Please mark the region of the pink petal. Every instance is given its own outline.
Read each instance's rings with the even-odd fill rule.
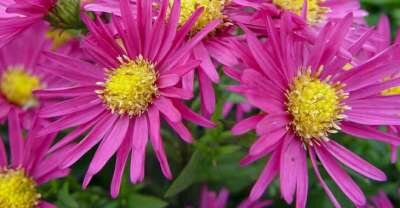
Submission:
[[[132,132],[128,130],[127,135],[124,140],[121,146],[118,150],[116,154],[116,159],[114,171],[111,184],[111,190],[110,190],[112,198],[116,198],[119,194],[122,178],[124,171],[126,162],[129,155],[129,151],[131,147],[130,144],[130,140],[128,136],[128,135]]]
[[[231,131],[233,135],[240,135],[248,132],[255,128],[258,122],[259,122],[266,116],[262,115],[255,115],[238,122],[238,123],[234,125]]]
[[[22,136],[22,132],[20,124],[19,116],[18,116],[16,111],[15,110],[11,110],[9,117],[9,138],[11,153],[11,157],[12,165],[13,167],[17,167],[23,163],[24,151],[25,153],[24,146],[24,140]]]
[[[169,119],[173,122],[176,122],[181,121],[182,118],[180,113],[175,107],[171,101],[171,100],[161,96],[153,103],[158,110]]]
[[[287,136],[283,144],[282,149],[280,161],[280,187],[282,196],[287,203],[291,204],[293,200],[294,195],[296,188],[297,175],[296,171],[297,161],[299,157],[300,151],[302,151],[300,142],[297,137],[291,136]]]
[[[328,142],[324,142],[323,144],[330,153],[339,161],[355,171],[361,174],[374,180],[381,181],[385,181],[386,179],[386,175],[381,171],[369,163],[339,144],[332,140]]]
[[[147,116],[139,116],[141,117],[137,117],[134,126],[132,141],[131,146],[132,144],[131,155],[132,153],[131,161],[130,172],[130,176],[131,182],[135,184],[139,182],[142,182],[144,178],[145,160],[145,153],[146,147],[148,140],[148,123],[146,117]]]
[[[339,187],[350,200],[355,204],[359,206],[363,206],[366,202],[366,198],[361,190],[353,180],[338,164],[325,148],[318,146],[314,146],[319,159],[326,170]]]
[[[148,112],[149,130],[152,146],[156,154],[156,156],[160,164],[162,172],[166,178],[170,179],[172,178],[172,174],[168,163],[163,144],[160,132],[160,115],[157,109],[155,108],[150,108]]]
[[[400,145],[400,138],[391,134],[384,132],[381,131],[371,126],[364,126],[356,124],[349,122],[342,122],[341,129],[342,127],[342,131],[351,135],[365,139],[372,139],[378,141],[396,145]]]

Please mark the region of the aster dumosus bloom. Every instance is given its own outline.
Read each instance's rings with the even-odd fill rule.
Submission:
[[[197,71],[188,73],[183,80],[183,87],[188,90],[192,91],[194,87],[194,81],[196,77],[200,85],[199,86],[202,114],[208,117],[214,112],[216,100],[213,85],[220,82],[220,77],[217,70],[218,63],[226,65],[235,65],[237,62],[235,56],[229,50],[229,40],[237,37],[233,35],[235,32],[235,28],[229,16],[236,13],[237,8],[231,5],[229,1],[223,0],[213,0],[209,1],[199,0],[182,0],[181,5],[181,11],[179,19],[179,26],[182,30],[180,31],[187,33],[185,38],[189,39],[198,33],[204,26],[213,21],[219,21],[220,23],[210,34],[195,46],[191,53],[196,59],[201,61]],[[120,16],[117,1],[113,0],[98,0],[85,4],[84,8],[90,11],[98,11],[110,12]],[[198,16],[198,18],[191,28],[187,28],[185,24],[192,15]],[[153,1],[153,6],[154,14],[157,15],[160,5],[160,1]],[[200,15],[199,8],[203,8],[203,11]],[[135,1],[131,1],[131,4],[135,5]]]
[[[192,135],[183,123],[183,119],[188,120],[205,127],[213,127],[213,123],[195,113],[185,105],[184,101],[192,98],[193,93],[181,87],[181,78],[199,65],[199,61],[192,59],[190,52],[196,44],[218,25],[218,21],[213,21],[189,40],[184,39],[200,13],[201,9],[187,21],[183,29],[177,30],[180,11],[180,1],[175,1],[171,11],[167,10],[169,4],[167,0],[162,1],[160,11],[157,17],[153,19],[152,10],[152,4],[150,0],[137,1],[136,10],[137,17],[133,16],[128,0],[121,0],[121,17],[112,15],[110,25],[106,25],[100,17],[92,20],[85,16],[83,18],[89,30],[89,34],[82,42],[82,46],[93,58],[95,65],[73,58],[54,53],[47,53],[48,58],[60,65],[59,69],[51,70],[57,75],[70,80],[77,85],[71,88],[43,90],[37,91],[37,95],[42,98],[53,99],[64,99],[64,101],[41,110],[39,116],[43,118],[58,118],[38,134],[44,135],[72,127],[77,127],[53,147],[51,151],[71,142],[75,144],[68,158],[64,163],[64,167],[70,166],[97,144],[100,143],[85,176],[84,183],[85,188],[93,176],[100,171],[111,157],[116,154],[116,164],[111,189],[111,193],[114,197],[118,195],[121,179],[127,158],[131,154],[130,176],[132,183],[144,181],[145,152],[149,137],[165,177],[172,178],[160,133],[161,117],[185,141],[189,143],[193,141]],[[73,141],[84,132],[89,132],[78,144]],[[110,32],[111,27],[116,29],[116,33]]]
[[[261,112],[240,122],[233,127],[232,132],[236,135],[255,129],[259,137],[241,163],[246,165],[268,155],[269,160],[250,193],[250,199],[254,200],[259,198],[275,176],[279,176],[281,194],[287,203],[292,203],[296,195],[296,207],[306,207],[308,187],[307,152],[317,178],[336,208],[341,207],[319,173],[318,164],[322,165],[333,180],[349,199],[357,206],[363,206],[366,202],[363,192],[341,166],[339,162],[358,173],[371,179],[379,181],[387,180],[384,173],[335,141],[331,135],[340,131],[359,138],[370,139],[391,144],[399,144],[400,138],[379,130],[375,126],[384,125],[398,125],[400,121],[399,112],[399,96],[381,96],[382,90],[398,85],[400,79],[395,79],[390,82],[382,82],[383,78],[398,71],[400,62],[396,59],[395,52],[399,46],[393,45],[363,63],[348,70],[343,70],[344,66],[352,60],[348,55],[359,51],[367,37],[360,38],[347,52],[341,47],[353,21],[351,14],[338,22],[328,22],[311,44],[296,37],[293,33],[291,19],[283,14],[279,26],[279,32],[274,26],[271,18],[267,16],[267,41],[256,40],[255,34],[244,27],[248,44],[237,43],[234,50],[242,53],[242,60],[248,68],[237,74],[240,84],[229,89],[246,97],[249,103],[259,108]]]
[[[203,186],[201,192],[200,204],[200,208],[224,208],[228,206],[229,192],[226,188],[221,189],[219,193],[214,192],[209,190],[207,186]],[[237,206],[239,208],[263,208],[267,207],[272,204],[272,200],[263,200],[251,201],[248,199],[246,199]]]
[[[297,15],[303,19],[310,25],[319,27],[328,21],[339,20],[349,13],[353,13],[355,18],[354,21],[360,23],[364,23],[363,17],[367,16],[367,12],[363,11],[361,8],[359,0],[282,0],[233,0],[232,2],[245,8],[247,12],[242,12],[240,16],[235,16],[234,20],[238,22],[254,29],[261,30],[265,29],[265,16],[269,16],[278,20],[284,12],[291,12]]]
[[[6,120],[11,110],[16,111],[19,115],[24,128],[28,128],[32,125],[33,119],[39,107],[46,104],[33,95],[33,90],[42,89],[49,87],[62,86],[67,84],[65,81],[46,72],[40,65],[51,65],[44,60],[42,53],[51,49],[52,42],[45,37],[45,33],[48,28],[45,24],[37,23],[27,30],[23,32],[15,39],[0,49],[0,121]],[[67,45],[61,52],[69,52]]]
[[[35,137],[34,132],[41,127],[37,122],[33,128],[29,130],[26,137],[20,125],[17,111],[11,110],[8,122],[9,136],[9,151],[7,151],[2,138],[0,138],[0,207],[31,208],[35,207],[42,208],[53,208],[55,206],[43,200],[38,187],[52,180],[60,178],[69,174],[69,169],[59,167],[70,147],[67,147],[48,155],[46,153],[55,137],[55,135],[49,135],[42,137]],[[10,159],[7,158],[8,152],[10,153]]]

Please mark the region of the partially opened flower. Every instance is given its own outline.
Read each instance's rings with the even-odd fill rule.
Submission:
[[[67,147],[47,156],[46,152],[56,135],[50,135],[43,137],[33,137],[35,129],[30,129],[26,137],[20,125],[19,119],[16,111],[12,110],[8,124],[9,134],[9,151],[7,151],[2,138],[0,138],[0,207],[9,208],[31,208],[35,207],[42,208],[48,208],[55,207],[44,200],[39,192],[38,187],[52,180],[63,177],[69,174],[69,169],[58,167],[70,149]],[[8,152],[10,153],[10,159],[7,158]]]
[[[63,99],[64,101],[42,109],[39,117],[46,118],[58,118],[38,134],[44,135],[72,127],[77,127],[52,148],[53,150],[72,142],[84,133],[89,132],[82,140],[75,144],[64,166],[70,166],[96,145],[100,143],[87,171],[83,186],[87,186],[92,177],[102,169],[111,156],[116,155],[116,164],[112,182],[111,193],[114,197],[118,195],[121,179],[127,158],[131,154],[130,178],[133,183],[141,182],[144,178],[145,159],[146,147],[149,137],[164,174],[169,179],[172,175],[165,154],[160,133],[161,117],[186,142],[191,143],[193,139],[191,134],[184,124],[183,119],[188,120],[205,127],[213,127],[213,123],[190,110],[183,102],[192,98],[193,93],[181,87],[181,78],[199,65],[199,61],[195,60],[190,56],[190,52],[196,44],[218,25],[218,21],[213,21],[196,35],[186,42],[184,38],[188,31],[177,30],[179,17],[180,1],[175,2],[168,18],[168,0],[162,1],[160,12],[157,17],[153,18],[150,0],[137,1],[137,18],[133,17],[128,0],[121,0],[121,16],[111,16],[110,25],[106,25],[101,18],[92,19],[82,16],[89,30],[89,34],[82,42],[82,47],[93,57],[94,65],[80,60],[54,53],[47,53],[48,58],[62,67],[53,70],[56,75],[73,81],[77,85],[71,88],[45,90],[37,91],[37,95],[42,98],[53,99]],[[191,28],[197,17],[193,15],[185,26]],[[116,33],[111,32],[110,28],[116,28]]]
[[[207,186],[203,186],[201,193],[200,206],[200,208],[223,208],[228,207],[229,192],[228,190],[224,188],[218,193],[209,190]],[[237,206],[239,208],[263,208],[267,207],[272,204],[272,200],[265,200],[251,201],[248,199],[246,199]]]
[[[41,22],[46,21],[55,27],[64,29],[79,28],[81,24],[79,17],[79,7],[80,5],[79,0],[26,0],[22,1],[14,0],[3,0],[0,4],[0,48],[15,38],[19,36],[20,33],[34,25]]]
[[[47,64],[43,58],[42,53],[51,49],[51,41],[45,38],[45,33],[48,27],[41,23],[34,25],[29,29],[19,35],[19,36],[4,47],[0,49],[0,120],[3,121],[7,118],[11,110],[16,111],[19,115],[23,124],[24,128],[30,128],[35,114],[40,106],[44,103],[32,94],[33,90],[42,89],[66,84],[64,81],[48,73],[39,66],[42,64]]]
[[[251,147],[247,156],[242,160],[242,164],[246,165],[266,156],[271,156],[249,195],[252,200],[258,199],[275,176],[279,176],[281,194],[287,203],[292,203],[296,195],[296,207],[306,207],[308,187],[307,152],[315,173],[322,186],[336,207],[340,206],[331,191],[321,177],[318,167],[319,162],[346,196],[357,206],[365,205],[366,200],[362,191],[341,166],[339,162],[358,173],[371,179],[379,181],[387,180],[385,174],[335,141],[331,134],[341,132],[365,139],[372,139],[390,144],[399,144],[400,139],[375,127],[382,125],[399,125],[400,118],[399,96],[381,96],[382,90],[399,84],[400,79],[394,79],[389,82],[382,82],[382,78],[399,71],[400,62],[394,53],[400,46],[394,45],[350,70],[343,70],[344,66],[351,61],[351,54],[358,51],[371,33],[367,33],[347,51],[341,47],[353,21],[351,14],[338,22],[328,22],[322,29],[315,41],[310,43],[297,38],[293,33],[291,19],[283,14],[278,31],[274,26],[271,18],[267,17],[267,41],[257,40],[254,34],[245,28],[247,40],[247,44],[236,43],[235,50],[242,53],[242,60],[248,67],[239,75],[240,85],[229,88],[245,96],[249,103],[259,108],[261,113],[243,120],[233,127],[232,134],[240,134],[255,129],[259,137]]]

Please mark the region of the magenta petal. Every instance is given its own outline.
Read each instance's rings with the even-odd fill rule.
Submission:
[[[125,137],[128,130],[129,124],[129,117],[125,116],[118,119],[115,124],[113,128],[107,137],[103,139],[103,140],[100,144],[90,164],[87,172],[92,175],[96,174],[97,173],[103,168],[106,163],[115,153],[118,149],[122,143]]]
[[[215,126],[215,124],[211,121],[194,112],[188,107],[186,105],[179,101],[175,101],[174,104],[177,109],[181,112],[183,118],[187,120],[197,124],[203,127],[208,128],[214,128]]]
[[[133,134],[131,143],[132,147],[131,150],[132,154],[131,159],[130,174],[130,178],[131,182],[135,184],[139,182],[142,182],[144,178],[145,160],[145,153],[146,147],[148,140],[148,122],[145,115],[136,118],[136,120],[134,126]]]
[[[157,87],[160,89],[168,87],[171,87],[175,85],[179,82],[180,77],[178,75],[174,74],[165,74],[167,75],[162,75],[158,78],[157,82]]]
[[[0,136],[0,167],[4,167],[8,165],[7,157],[7,153],[3,142],[3,138]]]
[[[180,113],[175,107],[171,101],[170,99],[166,98],[161,96],[153,103],[161,113],[167,117],[167,118],[173,122],[176,122],[181,121],[182,118]]]
[[[296,208],[305,208],[306,206],[307,199],[308,193],[308,168],[306,154],[306,150],[300,148],[298,151],[299,151],[297,163],[297,178],[296,185],[297,183],[296,190]]]
[[[277,174],[279,170],[279,165],[280,151],[278,150],[273,153],[258,179],[252,188],[250,195],[250,200],[255,201],[259,199],[262,195],[267,187],[271,182],[273,179]]]
[[[11,156],[12,166],[15,167],[21,166],[23,162],[24,150],[24,140],[22,137],[22,132],[20,124],[19,117],[16,111],[15,110],[11,110],[9,117],[9,130],[10,128],[9,135],[10,146],[11,152]]]
[[[240,135],[245,133],[255,128],[258,122],[266,116],[262,115],[256,115],[245,119],[239,122],[234,125],[231,131],[233,135]]]
[[[124,140],[121,146],[118,150],[116,154],[116,158],[115,167],[112,179],[110,192],[112,197],[115,198],[118,196],[120,190],[123,173],[124,173],[125,165],[129,155],[129,151],[131,147],[130,144],[131,143],[129,137],[128,137],[131,132],[128,129],[127,135]]]
[[[68,158],[62,165],[62,167],[68,167],[75,163],[78,160],[87,152],[99,142],[110,130],[113,126],[116,120],[117,120],[117,116],[108,116],[99,121],[98,122],[88,134],[75,146],[71,152],[69,157]]]
[[[339,187],[350,200],[355,204],[359,206],[365,205],[366,201],[365,195],[362,191],[349,175],[344,171],[326,149],[322,147],[316,146],[315,149],[319,159],[325,168],[328,173]]]
[[[341,208],[341,207],[337,200],[331,191],[328,186],[323,179],[320,173],[318,168],[316,159],[314,150],[312,149],[314,148],[310,148],[309,151],[309,153],[311,161],[312,166],[318,180],[320,184],[324,190],[335,207],[336,208]]]
[[[164,148],[163,143],[160,132],[160,115],[157,109],[155,108],[150,108],[148,112],[149,130],[152,146],[156,154],[156,156],[160,164],[161,168],[162,171],[165,177],[169,179],[172,179],[172,175],[167,158]]]
[[[365,176],[378,181],[385,181],[386,179],[386,175],[381,171],[369,163],[339,144],[331,140],[332,141],[322,143],[330,153],[338,160],[350,168],[359,173]]]
[[[363,126],[359,125],[349,122],[342,122],[341,129],[342,127],[342,131],[347,133],[351,135],[366,139],[372,139],[378,141],[384,142],[389,144],[400,145],[400,138],[396,136],[379,130],[374,127],[370,126]]]
[[[262,136],[254,142],[250,149],[250,155],[257,155],[262,153],[265,149],[270,148],[275,145],[281,140],[285,137],[283,137],[287,132],[288,131],[284,128],[281,128],[276,131],[266,134]]]
[[[294,194],[296,189],[297,173],[295,172],[299,157],[300,151],[303,151],[300,142],[292,135],[288,135],[285,139],[282,148],[280,163],[280,187],[282,196],[287,203],[291,204],[293,200]],[[293,171],[287,171],[291,169]]]

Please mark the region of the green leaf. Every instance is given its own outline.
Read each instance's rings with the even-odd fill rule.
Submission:
[[[60,205],[60,207],[71,208],[79,208],[79,205],[74,198],[70,195],[69,190],[69,185],[68,183],[64,183],[63,186],[59,192],[58,196],[58,200]]]
[[[180,174],[174,181],[168,189],[165,195],[165,197],[171,197],[181,192],[187,188],[194,183],[201,181],[203,175],[202,172],[206,168],[210,166],[211,166],[211,164],[210,160],[205,157],[199,150],[196,150],[193,154],[189,162],[186,166],[181,172]]]
[[[156,197],[138,194],[133,194],[129,196],[128,203],[128,207],[133,208],[162,208],[167,206],[168,204],[168,203]]]

